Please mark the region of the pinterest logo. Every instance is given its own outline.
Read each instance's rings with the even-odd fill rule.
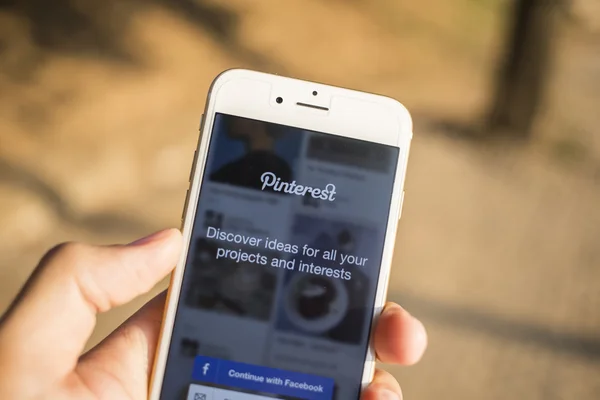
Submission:
[[[325,188],[318,188],[297,184],[296,181],[288,182],[282,182],[281,179],[271,172],[264,172],[261,177],[262,189],[271,188],[275,191],[302,196],[309,194],[314,198],[329,201],[335,201],[336,189],[334,184],[330,183],[325,186]]]

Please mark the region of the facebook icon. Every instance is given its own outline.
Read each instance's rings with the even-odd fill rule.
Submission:
[[[194,370],[197,372],[194,377],[196,380],[204,382],[214,382],[216,377],[218,366],[214,358],[206,357],[199,356],[195,358],[194,366]]]

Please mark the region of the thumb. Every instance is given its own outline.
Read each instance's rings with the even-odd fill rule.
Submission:
[[[178,259],[181,246],[181,235],[178,230],[173,229],[160,232],[126,246],[92,246],[76,243],[63,244],[50,251],[43,259],[0,325],[0,367],[10,365],[15,377],[4,377],[29,386],[30,390],[32,385],[43,388],[72,371],[94,327],[97,313],[125,303],[148,291],[173,269]]]

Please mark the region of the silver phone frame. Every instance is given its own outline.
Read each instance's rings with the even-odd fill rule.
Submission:
[[[211,85],[200,128],[200,134],[182,219],[183,247],[181,257],[172,274],[166,302],[165,311],[149,385],[149,400],[159,400],[174,324],[193,227],[195,214],[205,167],[215,114],[223,113],[311,130],[396,146],[400,149],[380,270],[375,299],[372,327],[381,313],[386,300],[397,228],[404,199],[404,186],[410,147],[413,135],[412,119],[407,109],[400,103],[392,98],[333,86],[242,69],[232,69],[219,74]],[[373,328],[371,332],[361,383],[363,389],[372,381],[375,369],[376,355],[372,346]],[[298,102],[315,105],[319,107],[342,110],[334,117],[318,108],[297,107]],[[283,97],[285,106],[276,102],[276,97]],[[315,90],[319,96],[312,95]],[[269,93],[265,93],[268,85]]]

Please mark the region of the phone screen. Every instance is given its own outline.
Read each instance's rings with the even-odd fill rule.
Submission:
[[[367,352],[376,291],[400,148],[328,134],[216,113],[192,234],[160,398],[165,400],[182,399],[192,400],[331,399],[357,399]]]

